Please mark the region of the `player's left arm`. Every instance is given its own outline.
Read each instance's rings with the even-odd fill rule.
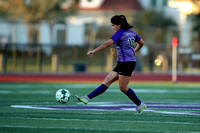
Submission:
[[[99,46],[93,50],[87,52],[87,56],[88,54],[89,56],[95,53],[96,52],[97,52],[106,48],[113,44],[115,42],[111,39],[109,39],[109,40]]]
[[[144,42],[141,38],[139,42],[138,40],[138,44],[134,50],[135,56],[137,52],[143,47],[144,43]]]

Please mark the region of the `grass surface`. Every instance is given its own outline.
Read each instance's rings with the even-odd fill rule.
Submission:
[[[13,108],[12,105],[41,106],[50,106],[69,107],[73,106],[80,107],[92,107],[102,105],[113,106],[117,106],[114,102],[132,103],[127,97],[127,96],[120,92],[117,84],[113,84],[105,93],[91,100],[90,104],[84,105],[78,102],[74,97],[75,94],[84,95],[89,93],[95,89],[100,84],[88,83],[83,83],[79,84],[75,83],[0,83],[0,133],[14,132],[17,133],[38,132],[36,133],[57,132],[84,133],[85,132],[90,133],[102,132],[106,133],[129,132],[149,132],[153,133],[160,132],[182,132],[186,133],[193,132],[200,132],[200,84],[196,83],[180,83],[176,84],[166,83],[131,83],[129,87],[135,90],[136,94],[143,102],[147,104],[149,108],[143,112],[143,115],[139,115],[134,111],[135,105],[133,104],[133,110],[82,110],[58,109],[54,110],[44,109],[20,108]],[[67,88],[72,94],[70,101],[66,104],[59,104],[55,99],[55,93],[60,88]],[[175,107],[179,106],[184,107],[189,107],[184,109],[178,108],[170,108],[171,106]],[[160,107],[154,108],[153,103]],[[193,107],[198,107],[195,109],[191,108]],[[160,108],[165,107],[167,108]]]

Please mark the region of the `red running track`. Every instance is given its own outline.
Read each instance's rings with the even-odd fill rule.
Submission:
[[[71,74],[0,74],[0,80],[1,84],[3,82],[102,82],[106,76],[108,74],[97,74],[79,73],[75,73]],[[131,80],[131,81],[150,82],[171,82],[171,80],[172,76],[169,74],[146,74],[136,73],[132,75]],[[180,82],[199,82],[200,84],[200,75],[178,75],[177,77],[177,81]]]

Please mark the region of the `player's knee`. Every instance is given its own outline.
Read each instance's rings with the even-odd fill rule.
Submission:
[[[108,87],[112,84],[108,82],[104,82],[102,83]]]
[[[126,93],[128,91],[128,87],[126,86],[120,86],[122,85],[119,86],[121,91],[124,93]]]

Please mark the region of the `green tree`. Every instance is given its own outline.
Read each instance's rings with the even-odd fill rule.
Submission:
[[[1,18],[5,18],[11,21],[21,21],[30,25],[29,28],[29,43],[33,43],[34,41],[34,36],[38,34],[37,33],[38,29],[37,24],[42,21],[46,21],[52,25],[53,24],[57,22],[64,22],[64,20],[68,14],[72,14],[76,10],[76,6],[71,6],[68,10],[64,10],[62,7],[63,3],[67,2],[67,0],[0,0],[0,16]],[[39,40],[35,40],[36,42]]]
[[[193,15],[193,21],[194,19],[193,23],[194,22],[193,30],[198,31],[200,31],[200,13],[196,15]]]
[[[193,24],[194,22],[193,26],[193,30],[197,33],[198,33],[198,37],[197,37],[193,40],[197,41],[197,43],[193,43],[191,44],[194,48],[194,53],[198,53],[199,55],[200,51],[200,13],[196,15],[192,15],[193,19]]]
[[[176,26],[176,24],[171,18],[167,17],[165,17],[163,12],[158,12],[154,10],[145,10],[143,11],[136,16],[137,19],[135,19],[134,24],[138,27],[147,27],[162,28],[166,28],[170,26]]]
[[[60,22],[64,22],[67,15],[72,14],[76,10],[76,6],[74,6],[74,4],[76,5],[77,0],[74,1],[70,0],[0,0],[0,17],[9,21],[21,21],[29,25],[27,30],[28,34],[29,50],[29,55],[31,56],[33,52],[32,48],[32,44],[38,42],[39,40],[39,36],[38,38],[39,32],[39,25],[38,25],[41,21],[45,21],[49,23],[50,25],[50,30],[52,31],[52,28],[54,24]],[[41,48],[38,44],[37,51],[37,65],[38,71],[41,71]],[[26,56],[24,51],[22,56],[23,60],[23,69],[25,72],[26,58],[25,60]],[[71,6],[67,8],[68,9],[63,8],[63,4],[68,2],[72,2]],[[13,52],[13,64],[16,66],[16,53],[17,52]],[[52,33],[51,31],[51,37],[50,37],[52,40]],[[16,50],[16,45],[14,48],[14,51]]]

